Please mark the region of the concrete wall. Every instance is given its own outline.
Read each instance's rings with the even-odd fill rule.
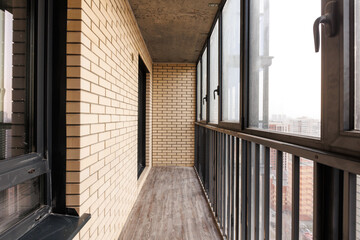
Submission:
[[[80,215],[84,213],[91,213],[92,218],[74,239],[117,239],[150,169],[147,167],[138,181],[137,177],[137,159],[138,81],[138,56],[140,55],[150,71],[147,79],[149,92],[152,87],[151,82],[152,61],[146,46],[127,0],[68,0],[67,66],[67,206],[76,209]],[[151,91],[148,96],[149,121],[147,125],[151,128]],[[147,153],[147,162],[151,164],[151,145],[149,142]],[[151,139],[150,129],[147,139]]]
[[[152,91],[153,97],[153,166],[194,166],[194,142],[195,102],[196,80],[196,64],[153,64],[153,87]]]

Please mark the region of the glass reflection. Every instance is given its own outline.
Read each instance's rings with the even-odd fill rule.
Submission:
[[[22,183],[17,185],[6,190],[0,191],[0,234],[6,230],[11,226],[22,219],[34,210],[40,206],[40,182],[39,178],[35,178]]]

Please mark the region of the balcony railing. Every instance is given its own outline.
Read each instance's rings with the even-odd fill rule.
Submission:
[[[337,235],[346,240],[352,237],[355,231],[355,224],[350,222],[355,220],[354,212],[356,207],[354,203],[356,187],[356,174],[360,172],[359,164],[356,160],[290,144],[232,131],[196,122],[195,129],[195,168],[223,236],[227,239],[296,239],[325,239],[324,231],[333,219],[338,219],[329,231],[330,236]],[[330,175],[335,179],[333,183],[322,182],[322,176]],[[337,216],[329,214],[329,223],[323,215],[329,212],[337,214]],[[326,198],[330,193],[334,197]]]

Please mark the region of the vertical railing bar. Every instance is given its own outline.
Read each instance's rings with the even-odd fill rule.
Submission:
[[[282,238],[282,190],[283,170],[283,154],[282,152],[278,150],[277,153],[276,172],[276,238],[277,240],[281,240]]]
[[[264,156],[264,234],[265,240],[269,240],[270,239],[269,232],[270,220],[269,216],[270,216],[269,212],[270,200],[270,151],[269,147],[265,147]]]
[[[223,181],[224,169],[223,164],[224,158],[223,160],[224,146],[224,133],[221,133],[220,136],[220,157],[220,206],[219,217],[220,227],[222,231],[223,229],[223,195],[222,193],[224,189],[223,186]]]
[[[228,188],[227,190],[228,184],[227,180],[228,170],[227,166],[228,162],[228,155],[227,157],[228,149],[228,135],[225,135],[225,139],[224,156],[224,234],[227,238],[227,225],[228,227],[227,218],[227,200]]]
[[[212,178],[212,173],[214,157],[214,152],[213,137],[213,132],[211,129],[209,136],[209,146],[210,144],[209,153],[209,162],[208,177],[209,193],[209,197],[212,209],[213,207],[214,209],[213,204],[214,206],[213,195],[212,187],[213,189]]]
[[[217,134],[218,133],[214,132],[214,140],[213,138],[214,144],[214,174],[213,178],[214,184],[214,211],[216,217],[217,203],[217,154],[218,150],[217,141]]]
[[[241,158],[241,186],[241,209],[240,207],[241,215],[241,239],[244,240],[246,239],[246,233],[247,227],[246,223],[247,219],[246,213],[247,214],[246,208],[247,204],[246,191],[247,193],[247,173],[246,175],[247,169],[247,141],[243,140],[242,139]]]
[[[255,147],[255,183],[254,181],[255,187],[254,186],[255,192],[255,202],[254,200],[255,208],[255,222],[254,220],[255,226],[255,240],[258,240],[259,238],[259,209],[259,181],[260,157],[260,148],[259,144],[256,144]]]
[[[247,155],[246,159],[247,163],[247,176],[246,180],[247,190],[247,197],[246,195],[247,203],[247,223],[246,238],[250,240],[251,238],[251,217],[252,219],[251,212],[251,207],[252,203],[251,194],[251,183],[252,185],[251,178],[251,160],[252,156],[251,155],[252,151],[251,150],[252,146],[252,142],[248,142],[247,145]]]
[[[356,239],[356,209],[360,206],[356,206],[357,199],[356,195],[357,177],[356,175],[348,172],[344,172],[344,220],[343,239]],[[345,204],[346,202],[349,204]]]
[[[222,165],[223,169],[222,190],[222,196],[223,202],[222,215],[223,231],[225,236],[226,234],[226,220],[225,222],[226,216],[226,152],[227,142],[226,140],[227,136],[228,135],[224,134],[223,139],[224,143],[223,150],[222,158],[223,156],[223,161]]]
[[[227,175],[227,217],[227,235],[228,239],[232,239],[230,238],[231,236],[230,232],[231,230],[231,197],[232,199],[231,192],[231,160],[232,142],[232,136],[229,135],[228,138],[228,145],[227,164],[227,170],[228,168]]]
[[[300,180],[300,160],[298,156],[293,155],[292,162],[292,214],[292,240],[298,240],[299,238],[299,208]]]
[[[239,142],[240,142],[239,138],[236,138],[236,146],[235,165],[235,234],[235,239],[240,239],[239,233],[239,229],[240,225],[239,223],[240,205],[239,199],[240,200],[240,190],[239,186],[240,182],[239,176],[240,170],[239,172],[240,162],[240,155]]]
[[[219,194],[221,189],[220,186],[220,160],[221,160],[219,155],[221,152],[221,145],[220,138],[221,140],[220,134],[218,131],[217,136],[217,149],[218,147],[217,156],[217,207],[216,212],[217,220],[220,224],[220,218],[219,220],[220,212],[219,213],[220,205],[219,207],[220,200],[220,194]]]
[[[235,180],[234,182],[235,176],[234,178],[235,170],[235,158],[234,160],[235,153],[235,149],[236,149],[235,145],[236,141],[235,137],[232,136],[232,142],[231,161],[231,185],[230,183],[231,189],[231,212],[230,210],[231,216],[231,220],[230,224],[231,228],[231,232],[230,230],[231,236],[230,234],[231,239],[234,239],[234,213],[235,205],[234,207],[235,201],[235,194],[234,190]]]
[[[209,182],[208,177],[209,179],[209,173],[211,161],[211,147],[212,149],[211,140],[211,130],[209,130],[207,136],[207,143],[206,141],[207,146],[206,157],[207,155],[206,162],[206,167],[207,165],[206,172],[206,183],[207,187],[206,192],[207,192],[208,200],[211,201],[211,195]]]
[[[320,163],[314,162],[314,175],[313,173],[314,179],[314,188],[313,192],[314,196],[313,200],[314,204],[313,213],[313,237],[316,239],[320,239],[321,235],[321,229],[322,227],[320,223],[321,216],[320,216],[322,211],[320,203],[321,203],[321,188],[320,186],[322,185],[321,176],[322,175],[321,170]]]

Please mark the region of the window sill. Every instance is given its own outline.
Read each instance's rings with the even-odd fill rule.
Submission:
[[[41,240],[49,239],[54,240],[62,240],[69,239],[69,240],[73,239],[76,235],[83,227],[89,220],[91,216],[90,214],[84,214],[80,217],[67,215],[54,214],[50,214],[36,226],[19,239],[24,240],[30,240],[34,239]]]

